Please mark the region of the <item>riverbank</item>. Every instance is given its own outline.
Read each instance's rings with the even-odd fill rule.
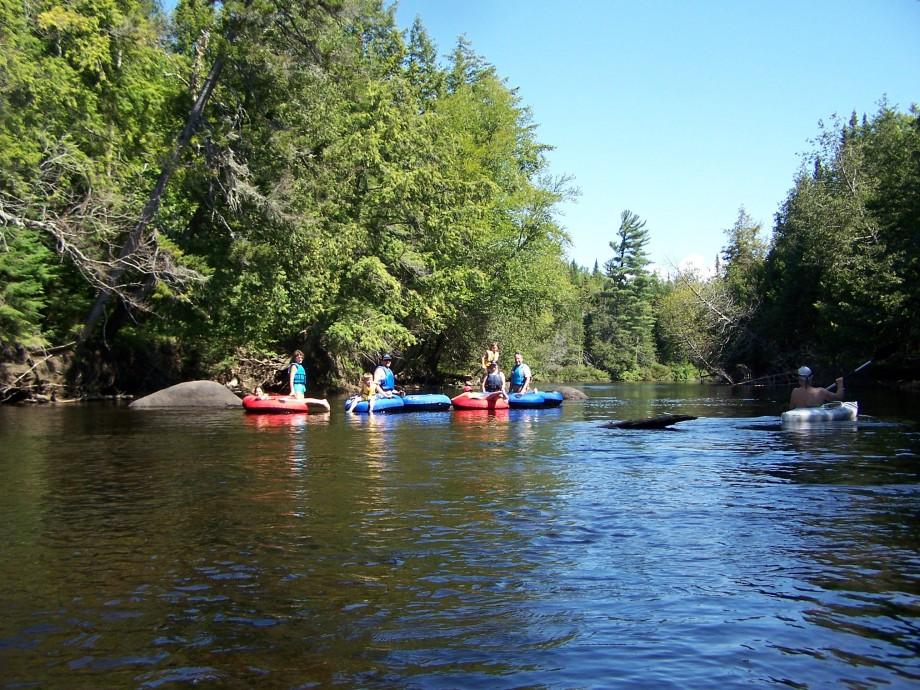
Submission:
[[[74,342],[59,346],[47,348],[4,347],[0,352],[0,404],[48,404],[100,400],[127,400],[146,395],[183,381],[206,379],[220,383],[241,397],[258,386],[269,392],[283,392],[288,388],[285,373],[289,361],[287,355],[256,355],[239,351],[212,370],[207,370],[184,358],[177,348],[163,345],[135,350],[95,351],[78,358]],[[859,375],[858,384],[920,394],[920,358],[901,358],[874,364],[872,371]],[[459,373],[443,376],[439,381],[424,381],[426,386],[460,387],[472,378]],[[545,379],[558,383],[610,383],[593,379],[572,379],[556,376]],[[330,387],[320,393],[327,396],[350,391],[348,385]],[[775,388],[789,384],[777,376],[766,377]],[[411,388],[414,383],[411,378],[402,378],[403,384]],[[665,383],[669,381],[629,381],[629,383]],[[698,380],[703,386],[713,381]],[[535,382],[538,386],[543,382],[538,377]]]

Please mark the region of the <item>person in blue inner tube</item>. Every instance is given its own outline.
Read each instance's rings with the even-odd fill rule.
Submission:
[[[359,390],[357,394],[351,398],[347,410],[348,413],[353,413],[358,403],[365,399],[368,403],[368,411],[371,415],[374,410],[374,403],[380,391],[379,385],[375,382],[371,373],[364,373],[359,384]]]
[[[383,354],[379,361],[379,365],[375,368],[373,376],[374,380],[379,387],[380,391],[379,395],[383,397],[392,397],[395,395],[403,396],[404,392],[396,388],[396,380],[395,375],[390,367],[392,360],[391,354]]]
[[[289,368],[289,374],[290,396],[309,404],[319,405],[329,411],[330,406],[327,400],[315,398],[306,398],[307,378],[306,371],[302,363],[304,358],[304,353],[298,349],[292,355],[292,362]]]
[[[805,365],[797,370],[798,386],[791,392],[789,405],[789,409],[818,407],[827,402],[840,400],[844,399],[844,381],[842,377],[836,378],[836,392],[832,392],[826,388],[817,387],[813,386],[813,378],[811,369]]]
[[[496,360],[487,364],[487,373],[482,377],[481,388],[482,392],[486,394],[499,393],[501,397],[507,399],[507,395],[505,390],[506,384],[505,375],[501,372],[499,363]]]
[[[523,355],[519,352],[515,352],[514,357],[515,363],[510,373],[510,392],[523,394],[529,391],[532,378],[532,373],[530,368],[527,364],[523,362]]]

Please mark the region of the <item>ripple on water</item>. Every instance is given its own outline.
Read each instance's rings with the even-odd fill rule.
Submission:
[[[17,461],[0,460],[5,559],[0,562],[0,663],[7,686],[72,687],[167,687],[189,685],[304,687],[742,687],[772,685],[803,687],[906,687],[920,680],[919,435],[884,421],[843,428],[788,432],[775,422],[782,403],[718,389],[598,386],[587,403],[522,414],[395,416],[261,424],[237,414],[199,416],[66,413],[2,427],[18,430],[2,439]],[[699,416],[669,432],[605,430],[601,422],[679,411]]]

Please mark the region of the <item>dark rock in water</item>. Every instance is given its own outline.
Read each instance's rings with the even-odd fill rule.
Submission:
[[[573,387],[561,386],[554,389],[563,394],[564,400],[585,400],[589,397],[583,392]]]
[[[240,407],[242,403],[238,397],[223,385],[212,381],[201,380],[181,383],[161,390],[132,402],[129,407],[137,408],[210,407],[208,408]]]
[[[601,425],[605,428],[620,429],[662,429],[679,422],[697,419],[695,416],[674,414],[665,414],[645,419],[637,420],[626,420],[608,423]]]

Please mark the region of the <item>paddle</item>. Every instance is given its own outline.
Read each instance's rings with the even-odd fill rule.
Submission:
[[[896,345],[889,345],[878,348],[871,358],[856,368],[844,377],[845,378],[851,377],[866,368],[876,360],[886,358],[893,354],[896,349]],[[825,388],[830,391],[837,387],[836,381]]]

